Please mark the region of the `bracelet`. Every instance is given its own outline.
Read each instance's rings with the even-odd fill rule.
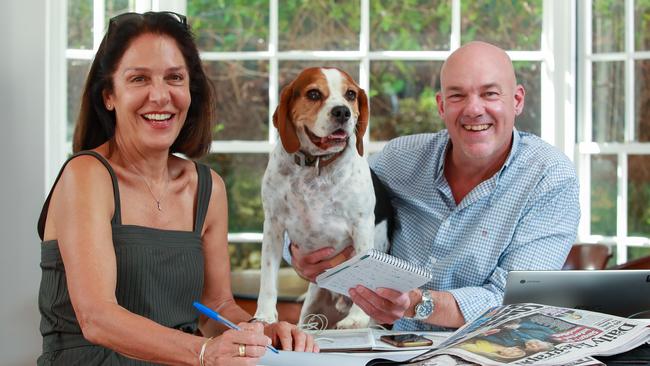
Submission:
[[[200,350],[199,359],[199,364],[200,366],[204,366],[204,359],[205,351],[209,342],[213,340],[214,336],[213,337],[207,338],[203,343]]]

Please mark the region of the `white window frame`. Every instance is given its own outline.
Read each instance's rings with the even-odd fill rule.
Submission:
[[[540,51],[507,51],[513,61],[536,61],[541,63],[541,137],[573,159],[575,142],[575,60],[574,54],[575,44],[574,1],[543,0],[542,38]],[[359,62],[359,84],[368,91],[370,82],[370,62],[379,60],[432,61],[444,61],[451,52],[460,46],[461,34],[461,0],[450,0],[452,4],[450,46],[449,51],[370,51],[369,42],[369,18],[370,0],[360,0],[361,14],[359,51],[278,51],[278,0],[269,0],[269,50],[258,52],[201,52],[201,58],[207,61],[258,60],[269,60],[269,111],[273,111],[278,101],[278,62],[285,60],[338,60]],[[91,60],[101,40],[105,28],[103,11],[105,0],[94,0],[94,9],[99,9],[94,15],[94,50],[65,50],[67,15],[66,1],[56,2],[58,16],[53,21],[53,27],[58,30],[58,38],[52,40],[51,56],[60,60],[49,70],[55,79],[48,88],[49,95],[54,96],[48,108],[51,118],[48,123],[51,128],[47,138],[49,144],[47,161],[51,162],[48,169],[46,187],[51,186],[61,164],[71,149],[71,143],[65,141],[66,131],[66,67],[68,59]],[[268,138],[264,141],[213,141],[210,153],[269,153],[277,141],[277,134],[274,128],[269,128]],[[186,0],[134,0],[135,11],[142,12],[149,10],[169,10],[186,14]],[[229,233],[229,242],[261,242],[262,233]],[[379,151],[386,143],[381,141],[369,141],[369,130],[373,127],[371,122],[364,138],[367,154]],[[269,113],[269,126],[272,126],[271,113]]]
[[[581,82],[578,97],[579,101],[578,116],[578,140],[576,152],[576,161],[581,188],[580,203],[582,214],[579,229],[579,240],[587,242],[597,242],[616,247],[617,264],[628,261],[628,247],[650,247],[650,238],[644,237],[629,236],[627,219],[628,209],[628,155],[650,155],[650,143],[635,142],[634,75],[634,64],[636,60],[650,59],[650,51],[635,52],[634,47],[635,20],[634,15],[634,0],[625,0],[625,46],[623,52],[600,53],[596,54],[592,53],[592,0],[579,1],[578,11],[581,16],[579,23],[578,78]],[[592,64],[596,61],[625,61],[625,94],[624,143],[604,143],[594,142],[592,136]],[[617,163],[616,236],[592,235],[591,230],[591,172],[590,163],[593,155],[617,155]]]

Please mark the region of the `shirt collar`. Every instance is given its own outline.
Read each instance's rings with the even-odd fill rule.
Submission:
[[[510,164],[514,158],[514,157],[517,152],[519,146],[520,140],[520,135],[518,131],[517,131],[515,127],[513,127],[512,136],[512,145],[508,156],[506,160],[501,168],[496,175],[497,182],[498,180],[504,171]]]
[[[438,179],[442,176],[443,176],[445,160],[446,160],[446,156],[451,145],[451,141],[448,135],[444,145],[440,151],[441,151],[441,155],[440,155],[437,163],[436,172],[436,178]]]
[[[513,158],[513,157],[516,153],[520,141],[520,137],[519,133],[515,127],[513,127],[513,129],[512,136],[513,134],[512,142],[512,146],[509,154],[504,164],[504,167],[508,167],[511,162]]]

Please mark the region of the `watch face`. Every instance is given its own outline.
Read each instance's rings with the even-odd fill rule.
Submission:
[[[416,311],[416,316],[419,318],[428,318],[428,316],[432,314],[433,308],[433,303],[430,301],[424,301],[416,306],[415,313]]]

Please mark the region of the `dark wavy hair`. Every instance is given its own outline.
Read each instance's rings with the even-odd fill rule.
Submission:
[[[133,13],[126,13],[113,18],[94,58],[83,90],[80,110],[74,133],[73,144],[73,152],[95,148],[113,138],[115,131],[115,113],[106,109],[103,98],[103,92],[113,92],[113,82],[112,77],[122,57],[134,39],[143,34],[151,33],[168,36],[174,39],[185,60],[190,78],[190,89],[191,101],[185,122],[178,136],[170,148],[170,153],[181,153],[191,158],[199,158],[209,151],[212,138],[212,124],[214,120],[214,92],[211,84],[204,71],[193,35],[187,24],[184,16],[169,12],[148,12],[143,14]]]

